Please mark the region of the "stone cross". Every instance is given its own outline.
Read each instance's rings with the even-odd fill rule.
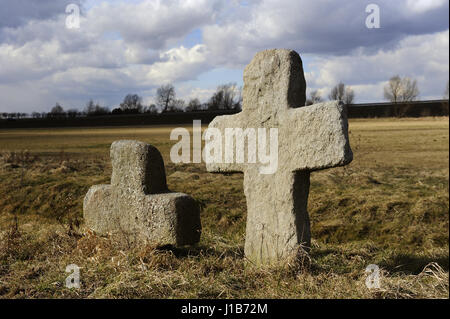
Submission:
[[[96,185],[91,187],[85,197],[83,208],[86,225],[99,234],[118,233],[125,235],[131,242],[148,243],[163,245],[179,245],[193,244],[199,241],[201,229],[199,208],[194,199],[185,194],[170,192],[167,187],[163,158],[156,148],[143,142],[127,140],[112,142],[110,153],[112,164],[111,185]]]
[[[218,128],[223,136],[226,128],[267,128],[277,128],[279,140],[278,155],[278,169],[271,175],[260,174],[258,164],[244,163],[207,163],[207,170],[214,172],[244,172],[244,188],[247,204],[247,216],[245,250],[246,257],[255,264],[273,264],[297,253],[300,245],[308,249],[310,245],[310,224],[307,209],[307,204],[310,182],[310,172],[347,164],[351,162],[353,156],[349,145],[347,120],[345,108],[336,101],[305,106],[306,92],[306,85],[300,56],[293,50],[267,50],[258,53],[244,70],[243,111],[237,114],[216,117],[210,124],[209,128]]]

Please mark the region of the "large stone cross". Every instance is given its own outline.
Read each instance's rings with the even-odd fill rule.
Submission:
[[[96,185],[91,187],[85,197],[83,209],[85,222],[87,226],[99,234],[116,233],[124,235],[132,242],[149,243],[164,245],[180,245],[193,244],[199,241],[201,230],[199,208],[194,199],[185,194],[170,192],[167,187],[163,158],[156,148],[143,142],[127,140],[115,141],[111,146],[110,154],[112,163],[111,185]]]
[[[258,53],[244,71],[243,110],[239,114],[216,117],[209,126],[219,129],[224,137],[226,128],[278,128],[278,168],[274,174],[265,175],[260,173],[258,164],[240,163],[207,163],[207,170],[214,172],[244,172],[244,188],[247,204],[247,216],[245,250],[246,257],[255,264],[272,264],[282,260],[292,254],[296,254],[300,245],[306,247],[310,247],[310,225],[307,208],[311,171],[346,165],[353,160],[348,138],[348,126],[345,109],[337,101],[305,106],[306,85],[300,56],[293,50],[266,50]]]

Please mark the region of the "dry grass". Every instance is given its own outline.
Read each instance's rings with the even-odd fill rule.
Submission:
[[[449,219],[448,166],[449,118],[428,118],[424,119],[395,119],[353,120],[350,124],[350,136],[355,159],[348,167],[313,173],[309,205],[312,223],[313,249],[302,263],[287,263],[283,266],[260,269],[245,266],[243,251],[246,213],[241,174],[226,176],[206,173],[203,165],[172,165],[167,155],[173,142],[168,139],[171,127],[163,127],[27,130],[0,130],[0,291],[2,298],[177,298],[448,298],[448,223]],[[202,207],[203,234],[199,246],[177,248],[129,247],[119,238],[99,237],[85,229],[82,220],[82,200],[90,185],[109,182],[111,168],[108,157],[110,142],[125,138],[146,141],[158,147],[165,157],[169,188],[192,194]],[[64,288],[65,269],[71,263],[81,267],[82,288],[78,290]],[[375,263],[381,270],[381,288],[367,289],[365,267]]]

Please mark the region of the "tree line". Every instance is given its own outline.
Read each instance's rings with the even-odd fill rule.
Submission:
[[[138,114],[142,113],[153,114],[171,112],[188,112],[218,110],[231,110],[240,111],[242,107],[242,87],[238,87],[236,83],[220,84],[207,102],[203,103],[197,98],[193,98],[186,102],[185,100],[177,98],[175,88],[172,84],[163,85],[157,89],[155,103],[144,105],[142,97],[137,94],[127,94],[118,107],[111,110],[107,107],[94,102],[91,98],[82,111],[75,108],[65,110],[61,104],[57,103],[51,108],[50,112],[15,113],[1,113],[0,116],[4,118],[17,119],[28,117],[37,118],[70,118],[86,116],[96,116],[112,114]]]
[[[400,77],[398,74],[389,79],[388,83],[384,86],[383,93],[384,99],[394,104],[417,101],[419,98],[420,92],[416,80],[408,77]],[[355,94],[353,89],[341,82],[332,88],[331,92],[328,96],[329,100],[337,100],[347,105],[354,104],[355,98]],[[321,96],[319,90],[312,90],[310,93],[306,101],[306,105],[310,105],[322,102],[324,101]],[[449,100],[449,82],[447,82],[443,98],[443,99]]]
[[[184,112],[226,110],[233,110],[238,111],[242,109],[242,87],[238,87],[236,83],[220,84],[207,102],[203,103],[197,98],[193,98],[186,102],[185,100],[177,98],[175,88],[172,84],[163,85],[157,89],[156,94],[155,103],[148,105],[143,104],[142,97],[137,94],[130,94],[126,95],[119,107],[112,109],[90,100],[82,111],[74,108],[66,110],[58,103],[53,107],[50,112],[14,113],[1,113],[0,116],[4,118],[17,119],[28,117],[39,118],[71,118],[85,116],[95,116],[113,114],[137,114],[142,113],[153,114],[169,112]],[[384,99],[393,103],[411,102],[418,100],[420,92],[416,80],[408,77],[402,77],[396,75],[390,78],[383,91]],[[353,89],[342,82],[340,82],[333,87],[328,97],[329,100],[336,100],[348,105],[355,103],[355,93]],[[311,105],[325,101],[318,90],[314,90],[309,93],[305,105]],[[449,100],[449,81],[447,83],[443,98]],[[403,112],[404,110],[399,108],[399,112]]]

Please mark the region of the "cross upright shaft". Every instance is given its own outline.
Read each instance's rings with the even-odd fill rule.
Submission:
[[[346,165],[352,161],[352,153],[349,145],[347,120],[344,107],[335,101],[305,107],[306,86],[300,56],[293,50],[267,50],[258,53],[244,71],[243,111],[235,115],[216,117],[209,127],[218,128],[222,133],[227,128],[277,128],[279,140],[278,159],[278,168],[275,173],[267,175],[260,174],[258,164],[242,163],[207,163],[207,171],[224,172],[244,172],[244,187],[247,203],[247,216],[245,252],[247,258],[257,264],[273,264],[296,252],[300,245],[310,247],[310,229],[307,204],[311,171]]]

